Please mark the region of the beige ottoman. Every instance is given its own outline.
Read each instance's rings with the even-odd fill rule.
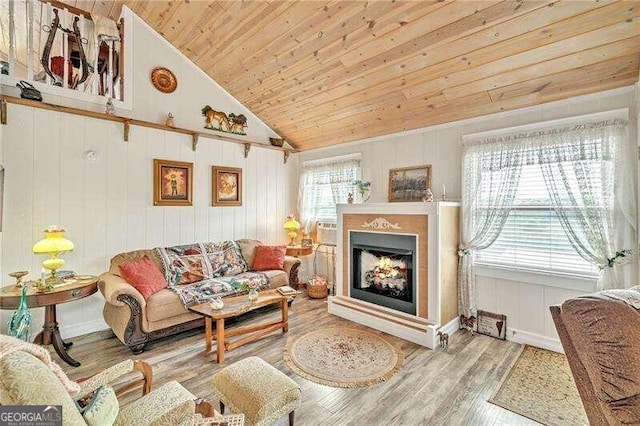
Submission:
[[[283,416],[289,413],[289,425],[294,426],[294,412],[301,404],[301,390],[297,383],[258,357],[250,357],[229,365],[213,376],[213,392],[220,402],[220,410],[223,415],[226,405],[235,413],[241,413],[245,415],[245,419],[249,425],[264,426],[270,425]]]

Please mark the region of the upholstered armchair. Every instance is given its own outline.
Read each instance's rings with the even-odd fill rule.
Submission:
[[[567,300],[560,306],[551,306],[550,310],[557,330],[590,423],[596,425],[640,424],[640,293],[636,288],[628,290],[611,290]]]
[[[62,419],[64,425],[86,425],[91,423],[86,411],[83,416],[75,403],[92,396],[95,401],[102,390],[107,389],[107,396],[93,405],[101,405],[93,415],[101,424],[110,423],[107,419],[113,418],[113,424],[120,425],[190,425],[198,421],[204,422],[220,416],[207,401],[198,399],[176,381],[169,382],[152,391],[152,371],[149,365],[140,361],[125,360],[85,380],[73,383],[59,370],[57,374],[51,366],[46,364],[36,351],[15,350],[9,353],[0,354],[0,405],[33,405],[62,406]],[[137,386],[142,386],[142,397],[120,408],[116,395],[133,390]],[[142,378],[125,385],[116,392],[108,385],[132,373],[140,373]],[[9,336],[0,336],[0,343],[11,342]]]

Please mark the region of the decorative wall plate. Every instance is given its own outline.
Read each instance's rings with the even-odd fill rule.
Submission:
[[[151,75],[151,80],[154,87],[158,90],[165,93],[171,93],[175,91],[177,87],[177,80],[175,76],[172,71],[164,67],[157,67],[152,70]]]

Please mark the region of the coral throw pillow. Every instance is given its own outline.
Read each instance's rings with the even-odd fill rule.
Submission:
[[[120,265],[120,270],[124,279],[141,293],[145,300],[149,298],[153,294],[169,286],[165,278],[154,261],[147,256],[143,256],[145,257],[126,263]]]
[[[252,269],[255,271],[278,270],[284,270],[284,262],[286,251],[286,246],[258,246],[257,245]]]

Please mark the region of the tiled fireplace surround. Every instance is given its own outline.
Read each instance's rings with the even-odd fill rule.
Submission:
[[[430,348],[435,348],[439,328],[451,334],[458,328],[457,311],[457,259],[459,202],[435,202],[431,203],[372,203],[344,205],[338,205],[338,220],[337,279],[335,296],[329,298],[329,312]],[[351,287],[353,276],[351,261],[352,245],[350,240],[367,242],[366,246],[375,247],[378,241],[380,246],[393,247],[398,236],[411,236],[415,238],[413,281],[415,296],[414,314],[410,309],[393,309],[394,301],[390,299],[386,306],[374,303],[377,299],[370,297],[365,293],[355,294]],[[408,252],[412,248],[410,244],[403,248]]]

